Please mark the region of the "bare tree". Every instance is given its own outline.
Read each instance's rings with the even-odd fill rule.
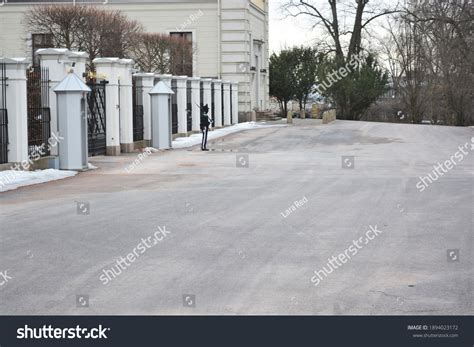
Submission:
[[[473,105],[473,96],[472,87],[474,80],[473,73],[474,59],[472,47],[473,41],[473,12],[468,0],[462,0],[445,2],[437,1],[421,2],[412,0],[408,2],[403,12],[389,26],[390,37],[385,45],[393,70],[392,77],[397,91],[402,98],[405,106],[414,121],[419,121],[426,115],[434,121],[441,120],[448,124],[457,125],[463,125],[472,124],[474,120],[472,115]]]
[[[183,38],[174,38],[166,34],[158,33],[144,33],[138,36],[138,40],[132,51],[134,59],[140,70],[147,72],[166,73],[177,75],[185,75],[192,76],[192,58],[193,54],[192,47],[192,43]]]
[[[54,44],[58,47],[63,47],[69,49],[75,48],[79,43],[78,32],[80,24],[81,24],[80,19],[85,17],[86,7],[82,6],[45,5],[41,6],[32,6],[26,14],[25,17],[25,21],[28,28],[31,32],[48,33],[52,34]]]
[[[94,6],[78,5],[74,6],[68,5],[43,5],[31,7],[25,16],[27,26],[30,31],[52,34],[55,46],[67,48],[71,50],[78,50],[87,52],[89,56],[89,65],[97,56],[112,57],[125,57],[132,49],[137,40],[137,36],[142,32],[142,26],[136,21],[131,21],[119,11],[105,9]]]
[[[313,27],[321,27],[329,37],[332,42],[333,49],[337,58],[342,61],[348,60],[354,55],[358,54],[361,49],[362,35],[362,31],[367,29],[368,25],[378,18],[388,14],[399,12],[398,3],[389,7],[383,8],[377,8],[377,6],[369,6],[369,0],[290,0],[283,5],[283,9],[291,16],[310,16],[314,21]],[[346,55],[344,52],[344,44],[347,38],[349,42]],[[346,25],[346,18],[351,18],[348,22],[353,24]]]

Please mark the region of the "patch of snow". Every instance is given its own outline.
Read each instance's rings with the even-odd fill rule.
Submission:
[[[16,189],[19,187],[42,183],[61,179],[74,176],[78,173],[76,171],[72,171],[52,169],[47,169],[45,170],[30,171],[12,170],[0,171],[0,192],[3,192]]]
[[[90,163],[88,163],[88,169],[93,170],[97,169],[99,168],[95,166]]]
[[[256,122],[246,122],[244,123],[240,123],[230,126],[223,128],[213,130],[208,132],[208,141],[212,140],[234,133],[241,131],[248,130],[265,128],[276,127],[284,127],[288,125],[284,124],[264,124]],[[201,143],[202,133],[198,133],[192,135],[188,137],[180,137],[175,139],[172,143],[172,147],[177,149],[182,148],[192,147]]]

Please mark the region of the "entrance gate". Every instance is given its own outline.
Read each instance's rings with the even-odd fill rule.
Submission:
[[[106,94],[105,92],[107,81],[102,81],[98,83],[91,82],[87,84],[92,91],[87,94],[88,113],[87,111],[88,129],[88,148],[89,156],[102,155],[106,155]]]
[[[50,155],[50,148],[48,142],[51,135],[51,129],[50,122],[51,118],[49,104],[49,69],[38,66],[33,66],[27,70],[27,111],[28,145],[28,152],[29,156],[46,156]]]

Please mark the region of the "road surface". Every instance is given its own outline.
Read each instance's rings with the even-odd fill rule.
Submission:
[[[137,158],[137,154],[92,158],[92,163],[100,168],[63,180],[24,188],[0,194],[0,271],[6,279],[0,279],[0,314],[292,314],[325,315],[355,314],[378,315],[436,315],[473,314],[473,150],[468,146],[462,160],[420,192],[418,177],[432,173],[434,164],[451,159],[461,146],[471,142],[474,129],[438,126],[339,121],[325,126],[309,120],[287,127],[272,127],[241,132],[213,141],[209,153],[193,148],[155,153],[145,158],[129,173],[124,169]],[[155,235],[158,242],[154,245],[148,238]],[[116,268],[116,278],[109,273]]]

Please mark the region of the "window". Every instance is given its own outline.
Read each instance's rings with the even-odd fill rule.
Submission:
[[[171,56],[171,69],[170,73],[174,75],[183,75],[192,76],[193,72],[193,47],[192,32],[171,32],[169,37],[176,39],[177,43],[171,50],[170,54]]]
[[[45,34],[32,34],[32,57],[33,65],[39,65],[39,58],[36,54],[36,50],[43,48],[50,48],[54,47],[53,42],[53,35],[49,33]]]

